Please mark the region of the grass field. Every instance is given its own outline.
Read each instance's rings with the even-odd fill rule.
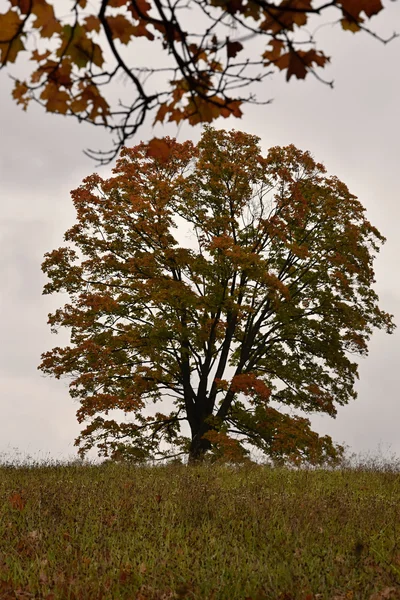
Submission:
[[[3,463],[0,467],[1,510],[0,531],[0,600],[23,599],[141,600],[194,599],[235,600],[388,600],[400,598],[400,470],[395,466],[361,465],[333,470],[294,470],[256,465],[233,467],[218,465],[187,466],[175,465],[137,467],[125,463],[97,465],[77,462],[72,464],[17,466]]]

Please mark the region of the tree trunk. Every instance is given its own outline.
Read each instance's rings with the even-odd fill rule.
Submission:
[[[188,464],[198,464],[203,462],[206,452],[211,449],[211,442],[206,439],[200,439],[200,436],[208,430],[203,427],[199,432],[192,437],[192,441],[190,447],[189,453]]]

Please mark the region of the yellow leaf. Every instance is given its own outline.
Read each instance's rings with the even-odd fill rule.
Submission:
[[[360,27],[355,21],[351,21],[345,18],[343,18],[342,20],[341,18],[341,23],[343,30],[349,30],[355,33],[359,31]]]

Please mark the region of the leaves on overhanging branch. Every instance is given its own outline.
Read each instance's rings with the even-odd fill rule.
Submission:
[[[328,2],[313,0],[284,0],[278,4],[259,0],[180,0],[102,0],[94,13],[93,6],[85,0],[76,0],[68,13],[59,14],[56,0],[8,0],[6,13],[0,14],[0,67],[9,67],[22,54],[36,64],[26,81],[15,80],[13,98],[26,110],[32,99],[50,112],[71,116],[107,129],[117,136],[112,150],[105,152],[86,151],[102,165],[111,162],[119,151],[147,120],[157,123],[187,121],[193,125],[231,116],[240,118],[246,104],[270,102],[264,97],[257,100],[253,90],[245,93],[253,84],[261,82],[276,70],[286,72],[286,80],[303,79],[310,73],[321,79],[317,72],[330,61],[308,30],[310,18],[320,18],[326,14],[333,16],[335,11],[343,29],[353,32],[365,31],[384,42],[394,38],[383,39],[366,27],[365,21],[384,10],[380,0],[335,0]],[[107,89],[122,75],[129,86],[129,102],[120,100],[116,105],[107,98]]]

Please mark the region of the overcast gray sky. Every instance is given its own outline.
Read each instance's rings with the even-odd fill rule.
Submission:
[[[55,346],[69,343],[68,333],[51,335],[46,314],[68,301],[66,296],[41,296],[42,288],[46,280],[40,269],[44,253],[62,245],[64,231],[74,223],[75,215],[69,191],[79,186],[84,177],[95,171],[106,178],[114,165],[99,167],[82,153],[83,148],[110,149],[110,134],[72,119],[47,113],[33,103],[25,113],[11,99],[12,82],[4,72],[0,72],[0,242],[1,304],[0,387],[1,410],[0,431],[0,455],[8,459],[65,460],[77,456],[73,441],[83,427],[77,423],[75,415],[79,405],[69,397],[67,380],[59,381],[46,377],[37,370],[41,353]],[[400,86],[400,38],[386,46],[366,35],[343,32],[337,27],[327,27],[320,31],[318,39],[333,62],[320,74],[336,82],[333,90],[312,78],[286,83],[283,74],[268,79],[254,90],[264,98],[275,98],[271,105],[247,107],[243,119],[222,119],[214,123],[215,127],[239,129],[260,136],[264,152],[271,146],[293,143],[301,149],[310,151],[316,160],[325,164],[329,174],[339,176],[367,209],[367,217],[388,239],[374,263],[381,308],[395,315],[395,323],[400,324],[399,232]],[[336,442],[347,444],[352,452],[400,456],[399,420],[400,416],[400,328],[391,337],[378,331],[372,336],[368,358],[360,359],[360,379],[357,385],[358,399],[345,407],[339,407],[337,419],[326,416],[310,416],[311,423],[320,434],[330,434]],[[198,142],[201,127],[182,126],[178,133],[175,126],[151,128],[148,124],[129,145],[167,134]],[[394,30],[400,31],[400,2],[386,2],[387,8],[370,22],[371,28],[388,37]],[[88,458],[95,459],[96,453],[91,451]]]

